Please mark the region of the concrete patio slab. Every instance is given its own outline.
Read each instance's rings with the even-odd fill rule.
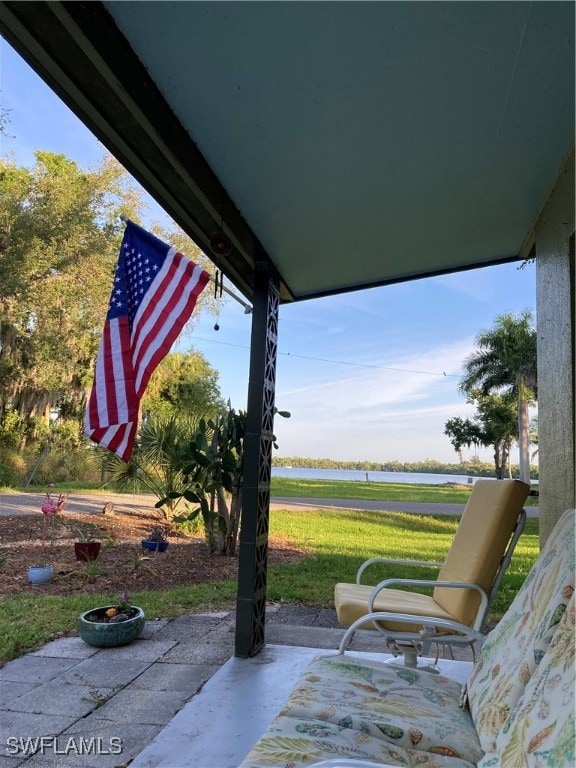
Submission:
[[[121,691],[103,705],[98,713],[98,717],[108,719],[117,723],[137,723],[147,725],[166,725],[182,707],[192,694],[181,691],[168,691],[148,690],[131,686]]]
[[[316,656],[326,655],[326,650],[318,647],[291,647],[267,645],[258,655],[250,659],[231,658],[218,671],[138,756],[131,763],[130,768],[236,768],[278,712],[305,666]],[[471,665],[458,662],[442,662],[442,670],[454,679],[464,683],[470,673]],[[354,657],[382,659],[391,657],[382,654],[354,653]]]
[[[61,734],[52,749],[46,748],[43,753],[33,757],[25,763],[26,767],[37,768],[116,768],[127,765],[132,757],[142,749],[142,745],[149,743],[160,730],[159,726],[132,724],[123,724],[119,726],[112,722],[99,719],[92,714]],[[65,755],[57,754],[57,750],[61,752],[66,751]]]
[[[43,658],[39,656],[31,655],[27,655],[8,662],[5,666],[0,669],[0,685],[6,681],[19,682],[28,682],[40,685],[75,667],[79,663],[77,659],[61,658]]]
[[[344,632],[340,629],[325,627],[319,627],[299,626],[279,624],[266,624],[266,638],[268,643],[289,646],[307,646],[314,645],[318,648],[323,648],[333,650],[337,649]]]
[[[195,643],[183,645],[181,644],[170,651],[161,659],[162,663],[168,663],[172,662],[181,663],[217,665],[224,663],[228,658],[234,654],[234,637],[228,633],[224,636],[220,633],[213,632],[209,639],[204,639]]]
[[[59,734],[76,722],[77,718],[73,716],[62,716],[15,712],[4,710],[0,712],[0,743],[3,756],[20,757],[25,753],[29,755],[34,751],[28,739],[34,740],[47,735],[51,736]]]
[[[57,639],[48,643],[40,649],[32,654],[32,656],[47,657],[64,658],[83,659],[88,658],[98,652],[97,648],[88,645],[78,637],[67,637]]]
[[[15,757],[7,756],[0,754],[0,768],[17,768],[25,764],[26,758],[22,757]]]
[[[162,661],[151,666],[132,682],[134,687],[149,690],[163,690],[178,691],[192,695],[208,679],[218,670],[219,665],[173,663]]]
[[[152,634],[151,639],[138,639],[127,645],[115,648],[109,648],[105,649],[107,659],[114,661],[126,659],[136,662],[154,662],[160,659],[178,643],[174,640],[156,640]]]
[[[140,636],[140,639],[147,639],[153,636],[155,633],[165,629],[170,622],[170,619],[164,618],[151,619],[147,617],[144,627]]]
[[[188,644],[204,639],[208,633],[217,628],[221,631],[230,630],[233,634],[234,628],[234,619],[228,620],[230,616],[230,611],[222,616],[210,615],[182,616],[174,619],[162,634],[163,639],[172,639],[182,643]]]
[[[134,662],[121,658],[114,659],[107,653],[102,652],[77,664],[74,668],[62,676],[62,682],[76,685],[113,688],[122,688],[141,674],[150,664],[145,662]]]
[[[192,698],[187,704],[132,763],[130,768],[182,768],[186,767],[205,768],[235,768],[282,705],[300,671],[311,658],[318,654],[318,649],[297,649],[268,646],[252,659],[230,658],[206,684],[199,695]]]
[[[32,683],[14,682],[8,681],[2,681],[0,688],[0,707],[8,707],[13,700],[23,695],[36,688],[36,684]]]
[[[114,689],[101,687],[93,688],[87,686],[73,685],[63,683],[60,677],[36,688],[12,701],[6,706],[7,710],[12,711],[36,713],[41,713],[45,715],[59,715],[70,716],[76,719],[83,717],[99,706],[103,700],[107,699],[114,693]]]

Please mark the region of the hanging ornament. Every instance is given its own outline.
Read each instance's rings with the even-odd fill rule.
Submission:
[[[217,268],[215,272],[214,283],[214,297],[216,301],[222,298],[223,288],[223,272]],[[218,331],[220,327],[217,319],[213,330]],[[218,317],[219,315],[219,304],[218,306]]]
[[[230,240],[224,232],[220,231],[213,235],[210,241],[210,248],[214,254],[220,257],[224,257],[229,255],[232,249],[232,245]]]

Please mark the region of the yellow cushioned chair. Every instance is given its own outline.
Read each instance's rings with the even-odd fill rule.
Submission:
[[[355,584],[338,583],[335,588],[335,605],[339,623],[350,628],[357,622],[362,625],[367,614],[377,613],[372,623],[363,626],[381,631],[393,655],[404,654],[406,666],[417,666],[417,656],[427,653],[432,642],[443,644],[470,644],[471,640],[462,634],[463,628],[468,627],[479,632],[484,629],[489,610],[525,525],[526,515],[523,506],[531,488],[519,480],[493,480],[479,479],[473,487],[449,551],[443,564],[425,561],[373,558],[363,563],[358,571]],[[362,577],[367,568],[376,563],[441,567],[434,580],[386,579],[374,587],[361,584]],[[393,585],[404,585],[434,587],[432,595],[389,588]]]

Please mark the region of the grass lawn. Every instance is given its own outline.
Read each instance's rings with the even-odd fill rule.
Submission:
[[[452,540],[458,520],[453,517],[349,511],[292,511],[279,510],[271,512],[270,529],[307,553],[306,557],[297,564],[274,565],[269,568],[268,601],[282,601],[333,607],[333,590],[335,582],[353,580],[357,569],[363,560],[373,556],[408,557],[430,560],[442,560]],[[87,605],[87,596],[79,594],[73,597],[39,596],[23,593],[0,596],[0,663],[36,648],[53,638],[73,633],[77,615],[90,607],[114,602],[117,597],[91,595]],[[144,609],[148,618],[175,616],[200,609],[233,608],[236,591],[235,581],[225,581],[163,591],[132,594],[132,601]],[[507,608],[538,554],[538,520],[530,519],[519,543],[493,611],[498,618]],[[429,569],[391,566],[369,576],[372,583],[392,575],[430,578]]]
[[[465,504],[473,487],[427,484],[387,483],[358,481],[320,480],[273,477],[271,483],[271,494],[277,497],[289,497],[394,501]],[[529,497],[525,506],[533,506],[538,504],[537,498]]]

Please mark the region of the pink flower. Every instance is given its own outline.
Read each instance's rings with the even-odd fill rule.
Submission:
[[[46,493],[46,500],[41,508],[44,515],[51,516],[62,510],[66,501],[68,494],[59,494],[57,501],[53,500],[50,493]]]
[[[52,498],[50,493],[46,493],[46,499],[41,508],[43,515],[42,540],[42,551],[44,552],[48,537],[51,545],[52,543],[53,524],[55,515],[62,510],[68,494],[59,494],[57,501]]]

